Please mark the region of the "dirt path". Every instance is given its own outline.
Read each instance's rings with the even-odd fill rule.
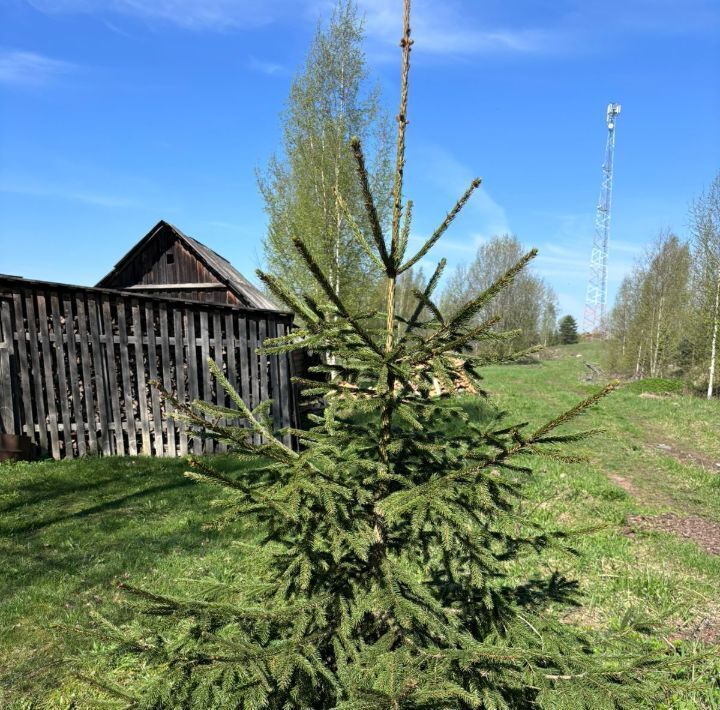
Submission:
[[[652,449],[660,452],[673,458],[681,464],[689,465],[693,465],[703,469],[708,472],[716,473],[720,476],[720,462],[709,456],[705,455],[684,447],[674,442],[660,441],[650,441],[646,445]]]
[[[673,512],[669,512],[656,515],[639,515],[629,516],[627,520],[627,534],[633,536],[639,531],[658,531],[667,532],[692,541],[709,553],[720,556],[720,522],[697,514],[679,515]],[[633,476],[623,476],[616,473],[608,473],[608,478],[642,505],[674,508],[687,510],[688,506],[684,501],[672,498],[666,489],[661,491],[658,486],[651,487],[639,485],[640,481],[635,481]],[[708,472],[717,473],[720,478],[720,462],[716,462],[710,457],[692,450],[679,443],[660,440],[656,432],[648,432],[651,438],[645,442],[645,447],[653,452],[668,456],[682,464],[699,467]]]
[[[720,555],[720,523],[697,516],[679,516],[673,513],[666,513],[654,516],[639,515],[628,517],[627,521],[629,529],[629,534],[633,534],[633,529],[669,532],[683,538],[691,540],[711,554]]]

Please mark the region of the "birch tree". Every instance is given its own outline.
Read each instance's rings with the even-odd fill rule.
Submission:
[[[706,394],[708,399],[712,398],[717,377],[717,366],[720,324],[720,174],[718,174],[708,190],[693,204],[691,224],[693,239],[694,291],[696,299],[696,310],[699,324],[698,333],[698,350],[705,364],[708,379]]]
[[[369,178],[381,223],[385,223],[389,214],[392,169],[389,158],[390,131],[380,103],[379,89],[370,85],[362,45],[364,36],[363,25],[354,0],[339,0],[327,25],[318,28],[302,70],[293,80],[287,105],[282,115],[283,135],[281,153],[272,157],[265,172],[257,175],[269,222],[264,248],[267,271],[282,280],[295,293],[310,294],[319,301],[325,299],[292,246],[292,239],[301,236],[328,276],[336,296],[344,296],[352,305],[365,306],[375,298],[379,272],[373,261],[353,232],[358,230],[368,241],[370,228],[354,173],[355,167],[346,146],[352,137],[359,137],[375,159],[369,159]]]
[[[689,247],[671,232],[662,232],[630,275],[622,284],[610,320],[615,358],[611,358],[613,365],[634,373],[635,377],[660,377],[678,373],[679,346],[691,331],[690,288],[691,261]]]
[[[476,321],[481,322],[490,318],[497,318],[496,330],[500,332],[519,331],[513,340],[499,340],[490,346],[499,354],[504,355],[517,348],[523,349],[544,341],[543,324],[548,306],[555,304],[556,298],[552,289],[536,273],[526,270],[494,301],[476,315]],[[486,289],[503,273],[522,256],[524,250],[516,236],[504,235],[495,237],[480,246],[473,261],[468,265],[460,265],[450,276],[442,296],[441,309],[448,315],[452,315],[462,303],[475,297]]]

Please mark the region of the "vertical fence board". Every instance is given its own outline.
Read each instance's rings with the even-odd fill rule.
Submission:
[[[275,433],[282,425],[281,403],[278,399],[278,386],[279,382],[278,359],[278,355],[264,356],[264,349],[261,358],[261,398],[264,400],[270,398],[272,399],[271,411],[273,422],[273,429]],[[261,346],[264,346],[264,342],[266,338],[273,338],[277,336],[276,328],[276,324],[274,320],[269,321],[263,320],[260,323]]]
[[[129,347],[128,328],[124,301],[118,299],[117,306],[118,334],[123,392],[123,401],[128,440],[128,451],[130,455],[137,455],[138,451],[137,444],[137,432],[133,401],[132,380],[129,359]]]
[[[152,447],[150,435],[148,397],[145,370],[145,364],[141,310],[137,299],[133,299],[131,309],[133,322],[132,327],[133,339],[135,346],[135,365],[137,381],[137,396],[139,407],[142,438],[142,454],[147,455],[152,455]]]
[[[83,456],[87,452],[85,418],[82,407],[82,398],[80,390],[80,381],[82,377],[79,370],[75,330],[75,318],[73,312],[73,297],[69,294],[63,294],[63,309],[65,316],[65,322],[66,340],[68,352],[68,366],[72,395],[72,409],[75,426],[75,439],[78,456]]]
[[[91,350],[94,372],[96,403],[99,421],[101,449],[105,455],[111,455],[113,451],[108,423],[111,416],[109,412],[109,397],[108,384],[106,380],[105,364],[102,352],[99,315],[99,307],[95,297],[87,297],[87,310],[92,346]]]
[[[203,387],[201,399],[207,402],[213,402],[212,389],[212,377],[208,365],[208,361],[210,357],[209,338],[209,329],[208,314],[206,310],[200,311],[200,330],[201,352],[201,360],[200,365],[203,375]],[[203,441],[203,452],[211,455],[214,451],[214,441],[208,438]]]
[[[235,320],[232,313],[225,314],[225,339],[226,347],[227,377],[230,384],[235,391],[238,392],[238,376],[236,360],[237,342],[235,334]],[[230,402],[229,406],[234,406]]]
[[[162,369],[162,385],[166,392],[172,393],[172,386],[171,370],[172,362],[170,352],[169,326],[168,321],[167,304],[160,301],[159,306],[160,336]],[[177,454],[177,449],[175,433],[175,420],[168,413],[172,406],[166,399],[163,400],[164,414],[163,421],[166,435],[167,447],[166,453],[170,457],[175,457]]]
[[[238,340],[239,346],[238,350],[239,358],[240,380],[240,391],[241,397],[247,406],[251,406],[250,385],[250,370],[249,347],[247,320],[245,316],[238,317]]]
[[[63,457],[69,457],[73,456],[72,433],[72,420],[70,408],[70,393],[68,388],[66,368],[65,364],[66,358],[66,345],[63,324],[61,320],[60,300],[57,293],[53,292],[50,297],[50,309],[53,327],[56,359],[56,370],[58,381],[58,399],[60,408],[62,424]]]
[[[34,426],[34,421],[32,405],[32,394],[29,375],[27,352],[26,329],[24,323],[22,294],[14,292],[13,299],[15,318],[15,325],[18,356],[18,369],[20,376],[21,390],[24,418],[24,429],[27,436],[36,441]]]
[[[253,408],[259,404],[260,386],[260,380],[261,374],[258,367],[259,361],[259,357],[257,353],[258,343],[258,321],[249,317],[247,320],[248,326],[249,349],[250,371],[250,394],[249,392],[250,406]],[[260,444],[260,438],[258,434],[253,434],[253,441]]]
[[[227,362],[227,356],[224,357],[224,347],[227,346],[227,334],[223,334],[223,327],[224,321],[218,311],[212,313],[213,331],[213,358],[216,365],[223,374],[229,374],[225,370],[225,365]],[[225,391],[220,383],[216,381],[214,383],[215,396],[214,400],[217,405],[226,406],[226,395]],[[224,454],[227,450],[227,445],[223,442],[216,442],[216,451]],[[220,420],[220,425],[223,426],[227,423],[224,418]]]
[[[25,301],[31,363],[31,372],[36,406],[37,418],[30,421],[37,425],[37,436],[36,440],[41,449],[46,451],[48,446],[47,425],[43,388],[43,379],[40,367],[40,357],[39,353],[37,325],[34,304],[34,297],[32,291],[28,290],[25,293]],[[30,436],[35,436],[33,431]]]
[[[226,347],[227,377],[231,386],[236,393],[239,393],[238,384],[238,370],[236,354],[237,352],[237,341],[235,335],[235,319],[232,313],[226,313],[225,318],[225,337]],[[233,402],[229,400],[228,406],[234,409],[238,408]],[[237,424],[234,421],[227,423]]]
[[[0,299],[0,333],[2,337],[0,341],[0,433],[14,434],[19,432],[19,422],[16,423],[14,413],[14,401],[12,389],[14,381],[11,365],[11,354],[13,350],[13,331],[10,313],[10,301]]]
[[[52,361],[46,301],[46,295],[42,293],[37,293],[37,302],[38,333],[42,355],[44,382],[44,388],[46,396],[47,410],[47,424],[49,435],[51,453],[54,459],[60,459],[60,447],[58,427],[58,420],[54,379],[54,371]]]
[[[187,308],[185,312],[185,326],[187,337],[187,358],[188,390],[190,403],[200,398],[199,397],[197,358],[197,343],[195,331],[195,313],[191,308]],[[201,441],[198,437],[191,437],[192,452],[197,454],[202,452]]]
[[[97,424],[92,387],[92,370],[90,354],[88,344],[89,339],[88,334],[85,303],[83,294],[76,294],[76,299],[78,330],[82,375],[81,382],[83,386],[82,392],[87,416],[86,420],[88,436],[88,446],[90,453],[98,453],[97,430]]]
[[[150,381],[159,382],[157,355],[157,348],[154,313],[154,303],[148,300],[145,305],[147,342],[148,344],[148,368]],[[153,417],[153,426],[152,430],[155,455],[162,456],[164,452],[162,422],[159,391],[156,386],[150,384],[150,392]]]
[[[187,366],[183,348],[183,313],[179,308],[173,312],[175,368],[176,397],[179,402],[184,403],[186,395],[186,386],[185,382]],[[185,456],[188,451],[188,440],[186,431],[187,427],[183,422],[177,422],[178,433],[178,444],[180,456]]]
[[[111,310],[111,304],[108,297],[102,296],[101,301],[102,320],[104,325],[105,351],[105,370],[107,374],[110,399],[110,409],[112,414],[114,437],[114,452],[119,455],[125,455],[125,447],[120,400],[120,380],[117,369],[117,361],[115,351],[115,344],[114,327]]]
[[[294,394],[290,379],[290,353],[284,353],[278,356],[279,364],[279,398],[282,408],[282,428],[296,426],[295,419],[293,415],[295,410]],[[283,336],[289,334],[289,329],[284,323],[280,322],[277,324],[278,336]]]

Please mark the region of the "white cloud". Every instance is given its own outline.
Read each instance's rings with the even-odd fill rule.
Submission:
[[[533,14],[532,6],[525,8],[498,0],[485,0],[482,4],[469,0],[413,0],[412,28],[419,52],[443,57],[467,57],[492,54],[522,54],[531,55],[607,51],[609,37],[625,43],[628,36],[654,35],[658,36],[707,34],[718,29],[720,22],[717,0],[642,0],[570,0],[564,3],[552,4]],[[397,46],[400,33],[401,11],[399,0],[358,0],[360,8],[366,14],[368,35],[384,47],[382,52],[372,51],[373,58],[384,60],[397,57]],[[324,9],[332,5],[333,0],[318,0],[318,6]],[[612,17],[612,27],[607,31],[607,17]]]
[[[128,207],[137,204],[135,201],[124,197],[105,194],[86,189],[46,184],[37,182],[17,179],[12,180],[5,178],[0,181],[0,193],[46,197],[80,202],[103,207]]]
[[[498,0],[486,0],[481,4],[474,0],[414,0],[412,27],[418,48],[428,55],[463,57],[501,53],[528,54],[607,50],[608,33],[604,29],[607,17],[612,17],[613,35],[642,35],[698,34],[718,31],[719,16],[717,0],[633,0],[574,0],[545,7],[542,13]],[[193,30],[225,31],[258,27],[277,22],[292,26],[299,21],[314,22],[318,16],[326,16],[336,0],[25,0],[39,11],[47,13],[77,13],[130,16],[146,21],[166,23]],[[377,46],[369,48],[371,55],[380,59],[397,55],[397,43],[400,35],[402,6],[399,0],[358,0],[359,7],[365,15],[368,34]]]
[[[426,176],[428,181],[436,188],[439,193],[448,196],[448,210],[465,191],[476,176],[469,167],[465,165],[442,147],[430,145],[425,145],[416,156],[414,167],[418,174]],[[462,213],[464,219],[472,219],[473,239],[487,239],[493,236],[511,232],[505,208],[493,199],[482,183],[475,191]]]
[[[609,252],[620,252],[632,254],[640,254],[643,250],[643,245],[624,241],[611,239],[609,246]]]
[[[277,22],[288,24],[300,21],[316,21],[318,17],[327,17],[336,0],[26,0],[37,10],[48,14],[75,13],[130,16],[148,21],[162,22],[193,30],[224,31],[259,27]],[[424,53],[438,55],[468,56],[486,53],[531,53],[550,50],[557,45],[551,32],[540,28],[513,27],[510,23],[481,26],[458,0],[415,0],[412,23],[413,35]],[[375,58],[396,58],[397,52],[386,51],[391,47],[396,48],[401,29],[402,9],[398,0],[358,0],[359,9],[365,17],[368,36],[383,48],[382,53],[371,47],[370,52]]]
[[[0,50],[0,83],[19,85],[30,85],[34,86],[43,85],[59,76],[70,73],[76,66],[68,62],[50,58],[34,52],[13,50]]]
[[[466,56],[487,53],[532,53],[550,49],[553,45],[550,33],[541,29],[521,28],[492,24],[481,27],[479,21],[457,2],[452,0],[416,0],[413,6],[412,29],[413,37],[424,53],[439,55]],[[397,46],[401,30],[401,5],[393,0],[359,0],[359,6],[366,18],[366,28],[369,36],[387,45]]]
[[[279,76],[286,75],[290,72],[284,65],[270,61],[262,60],[252,56],[248,63],[249,70],[268,76]]]
[[[131,16],[145,20],[170,23],[186,29],[200,30],[225,31],[238,28],[251,28],[266,25],[293,13],[297,14],[297,3],[292,0],[26,0],[36,9],[47,14],[64,13],[107,14]],[[307,12],[308,0],[299,0],[304,12]]]

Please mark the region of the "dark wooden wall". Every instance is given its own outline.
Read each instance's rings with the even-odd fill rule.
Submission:
[[[266,356],[255,352],[265,338],[285,334],[291,326],[292,315],[280,312],[243,309],[227,305],[198,303],[103,289],[93,289],[0,277],[0,433],[28,434],[42,451],[59,458],[96,454],[141,454],[168,456],[223,451],[223,447],[188,435],[184,425],[167,416],[169,406],[148,382],[156,379],[185,402],[197,399],[232,406],[224,391],[214,383],[206,364],[208,358],[215,360],[250,407],[271,398],[275,428],[294,426],[297,420],[296,395],[290,381],[293,365],[291,356]]]
[[[132,287],[137,290],[155,295],[211,302],[240,305],[237,296],[223,284],[173,235],[171,230],[167,229],[161,231],[132,259],[112,277],[112,283],[102,284],[113,289],[124,289]],[[162,289],[162,285],[175,284],[197,284],[202,285],[196,289]],[[202,287],[214,284],[214,288]]]

